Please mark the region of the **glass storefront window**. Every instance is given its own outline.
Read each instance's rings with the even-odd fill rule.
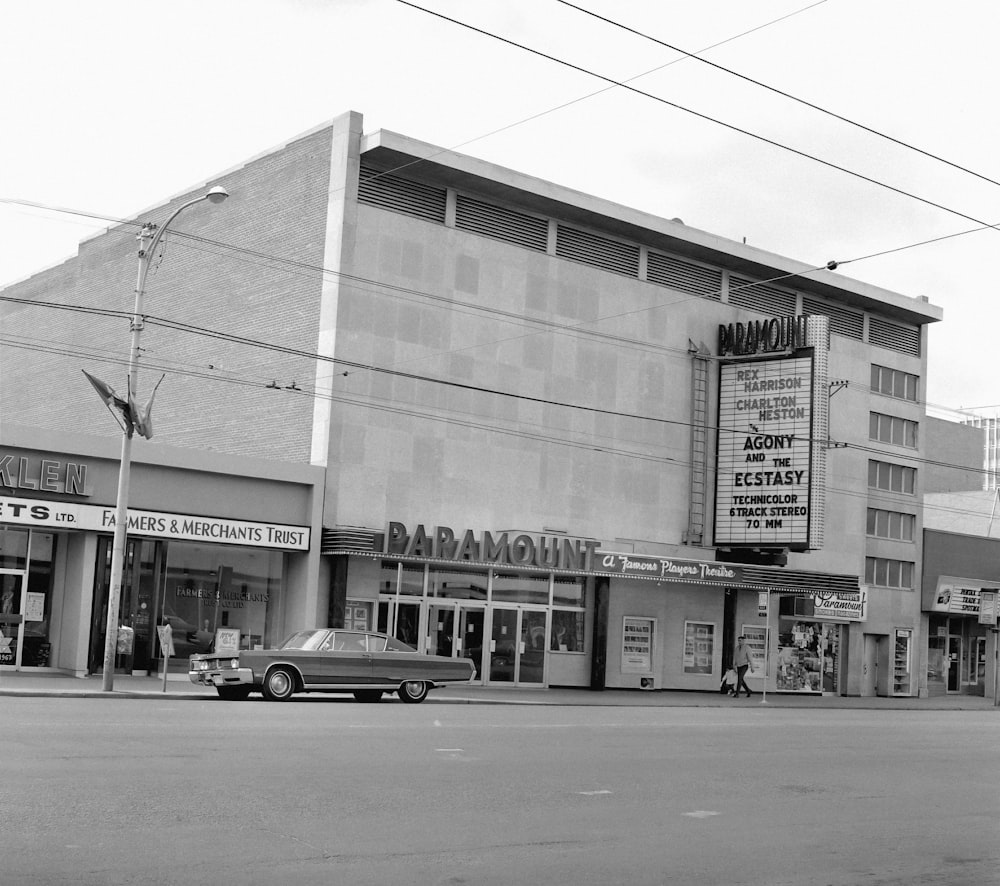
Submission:
[[[438,570],[431,568],[429,575],[429,596],[440,598],[480,600],[486,601],[488,584],[488,574],[481,570]]]
[[[284,556],[280,551],[178,542],[168,544],[164,580],[164,595],[161,607],[162,620],[171,624],[176,657],[185,658],[192,653],[209,651],[218,627],[234,627],[240,630],[242,648],[275,645],[284,638],[270,635],[279,604],[279,592],[282,586]]]
[[[492,602],[503,602],[547,605],[549,601],[550,584],[548,575],[534,575],[521,573],[499,572],[494,572],[492,590]]]
[[[400,578],[399,591],[400,595],[423,596],[424,582],[424,574],[425,570],[423,566],[416,566],[403,564]]]
[[[777,691],[839,693],[839,655],[841,636],[841,625],[783,616],[779,620],[778,653],[776,687]]]
[[[424,567],[404,564],[397,562],[385,560],[381,562],[381,574],[379,584],[379,592],[383,595],[394,595],[423,596],[423,588]]]
[[[585,620],[585,611],[571,611],[554,609],[552,615],[550,646],[551,651],[566,652],[584,652]]]
[[[51,653],[49,633],[51,625],[51,611],[54,580],[54,567],[56,547],[56,535],[33,530],[30,545],[30,560],[24,614],[24,634],[21,665],[25,667],[49,667]]]
[[[384,594],[395,595],[397,591],[399,578],[399,569],[400,565],[398,562],[382,561],[379,582],[379,593]]]
[[[25,570],[27,561],[28,539],[29,530],[16,528],[0,527],[0,569],[12,569]]]
[[[582,578],[569,578],[557,575],[554,579],[553,590],[553,606],[583,607],[585,602],[586,579]]]

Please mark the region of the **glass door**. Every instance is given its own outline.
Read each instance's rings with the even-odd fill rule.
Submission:
[[[514,609],[494,608],[492,615],[492,627],[490,644],[489,673],[489,683],[513,683],[515,679],[515,669],[517,656],[518,636],[518,610]]]
[[[962,644],[961,636],[951,635],[948,638],[948,654],[945,662],[946,672],[946,682],[947,692],[959,692],[961,678],[960,663]]]
[[[392,636],[415,649],[419,649],[420,603],[383,599],[378,602],[377,623],[377,630]]]
[[[516,682],[520,684],[542,684],[544,680],[544,669],[547,633],[546,628],[547,615],[546,611],[522,610],[520,614],[520,643],[517,667]]]
[[[454,603],[440,605],[432,604],[428,606],[427,639],[426,651],[428,654],[451,658],[456,656],[457,647],[461,645],[455,634],[456,607]]]
[[[23,638],[24,604],[23,590],[25,574],[21,571],[0,570],[0,666],[20,667]]]
[[[533,684],[538,685],[544,683],[544,671],[547,629],[547,611],[524,610],[495,607],[492,612],[489,669],[489,683]]]
[[[475,679],[482,681],[483,665],[485,614],[484,608],[476,607],[459,606],[459,631],[458,635],[461,647],[458,651],[459,656],[472,660],[475,668]]]

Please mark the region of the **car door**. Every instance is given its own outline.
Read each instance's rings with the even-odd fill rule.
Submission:
[[[328,685],[365,685],[372,683],[372,658],[367,645],[367,633],[361,632],[335,630],[321,654],[320,671],[316,681]]]

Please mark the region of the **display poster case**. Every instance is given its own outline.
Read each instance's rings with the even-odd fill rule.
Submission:
[[[912,630],[902,630],[896,629],[894,639],[892,666],[892,695],[897,696],[911,696],[911,664]]]

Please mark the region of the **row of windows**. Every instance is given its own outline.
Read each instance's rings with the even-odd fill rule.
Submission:
[[[872,537],[909,542],[913,542],[916,518],[913,514],[897,512],[874,508],[867,508],[867,534]]]
[[[914,514],[874,508],[867,508],[867,534],[871,537],[908,542],[914,541],[916,519]],[[900,589],[913,589],[914,562],[879,557],[866,557],[865,582],[872,586]],[[888,367],[872,364],[871,369],[871,391],[901,400],[917,402],[919,395],[919,379],[917,375]],[[918,422],[871,411],[869,435],[872,441],[916,449]],[[910,495],[915,495],[916,468],[870,460],[868,486],[873,489]]]
[[[874,441],[912,448],[917,448],[917,434],[918,422],[910,420],[875,412],[870,412],[870,439]]]
[[[461,568],[441,569],[389,560],[383,560],[382,565],[379,592],[383,595],[398,595],[402,597],[425,597],[442,599],[584,607],[586,579],[578,577],[494,569]]]
[[[913,589],[914,562],[876,557],[866,557],[865,583],[874,586],[899,589]]]
[[[874,460],[869,460],[868,475],[868,488],[910,495],[915,495],[916,468]]]
[[[873,364],[871,368],[871,390],[875,392],[900,399],[916,402],[918,398],[918,376],[899,370]]]

